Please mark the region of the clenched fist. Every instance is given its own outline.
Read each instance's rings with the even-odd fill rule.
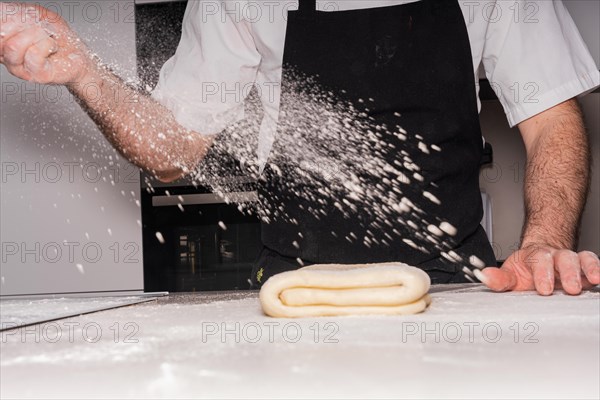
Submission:
[[[45,84],[66,84],[79,82],[85,74],[91,62],[91,58],[86,47],[63,19],[58,15],[41,6],[23,3],[0,3],[0,63],[4,64],[10,73],[24,80]]]

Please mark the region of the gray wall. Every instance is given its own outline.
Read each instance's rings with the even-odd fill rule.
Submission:
[[[526,157],[524,147],[518,130],[509,128],[502,108],[497,101],[483,102],[481,116],[482,128],[485,138],[493,144],[495,153],[495,165],[483,171],[480,181],[482,188],[490,194],[493,202],[494,236],[494,245],[497,257],[502,260],[508,257],[518,244],[523,218],[523,197],[522,193],[523,177]],[[580,99],[582,105],[591,142],[594,161],[591,192],[584,215],[581,232],[580,249],[585,249],[600,253],[600,94],[592,93]],[[565,3],[577,25],[597,65],[600,65],[600,25],[598,21],[600,14],[600,1],[568,0]]]
[[[94,291],[143,290],[143,277],[140,218],[141,212],[135,201],[139,198],[139,175],[136,169],[118,156],[64,88],[29,84],[12,77],[2,65],[0,72],[2,91],[0,120],[1,160],[0,201],[2,256],[0,271],[1,278],[0,295]],[[54,1],[40,3],[58,11],[106,62],[116,65],[122,77],[135,78],[135,28],[133,16],[133,1],[87,1],[74,2]]]

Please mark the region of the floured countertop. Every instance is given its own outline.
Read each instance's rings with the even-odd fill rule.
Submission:
[[[373,397],[382,398],[598,398],[600,394],[600,291],[596,288],[577,297],[568,296],[561,293],[545,298],[532,293],[492,293],[478,284],[432,287],[433,304],[426,313],[411,316],[327,317],[296,320],[268,318],[262,314],[256,293],[199,294],[173,295],[150,302],[3,332],[0,355],[1,397],[92,398],[121,397],[203,398],[326,397],[351,398]]]
[[[88,313],[140,303],[156,299],[156,297],[151,297],[144,294],[138,296],[96,297],[92,298],[76,297],[67,297],[53,296],[49,298],[32,298],[26,299],[22,298],[0,299],[0,331],[43,322],[61,319]]]

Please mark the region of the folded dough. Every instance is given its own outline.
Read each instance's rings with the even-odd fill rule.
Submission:
[[[430,285],[430,278],[423,270],[400,263],[382,263],[378,264],[344,265],[335,264],[315,265],[275,275],[267,280],[260,291],[260,300],[264,313],[273,317],[304,317],[379,314],[414,314],[424,311],[431,302],[428,292]]]

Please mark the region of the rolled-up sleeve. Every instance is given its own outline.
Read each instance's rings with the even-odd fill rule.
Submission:
[[[494,7],[488,7],[485,17],[488,21],[482,60],[487,77],[503,106],[511,127],[562,102],[590,91],[600,85],[600,73],[574,22],[562,2],[558,1],[496,1]]]
[[[176,119],[182,126],[202,134],[216,134],[244,117],[244,99],[253,87],[261,59],[255,45],[249,24],[243,20],[238,20],[235,15],[227,12],[228,5],[221,1],[192,0],[188,2],[183,22],[182,36],[175,55],[165,63],[161,70],[158,83],[152,94],[155,99],[172,111]]]

